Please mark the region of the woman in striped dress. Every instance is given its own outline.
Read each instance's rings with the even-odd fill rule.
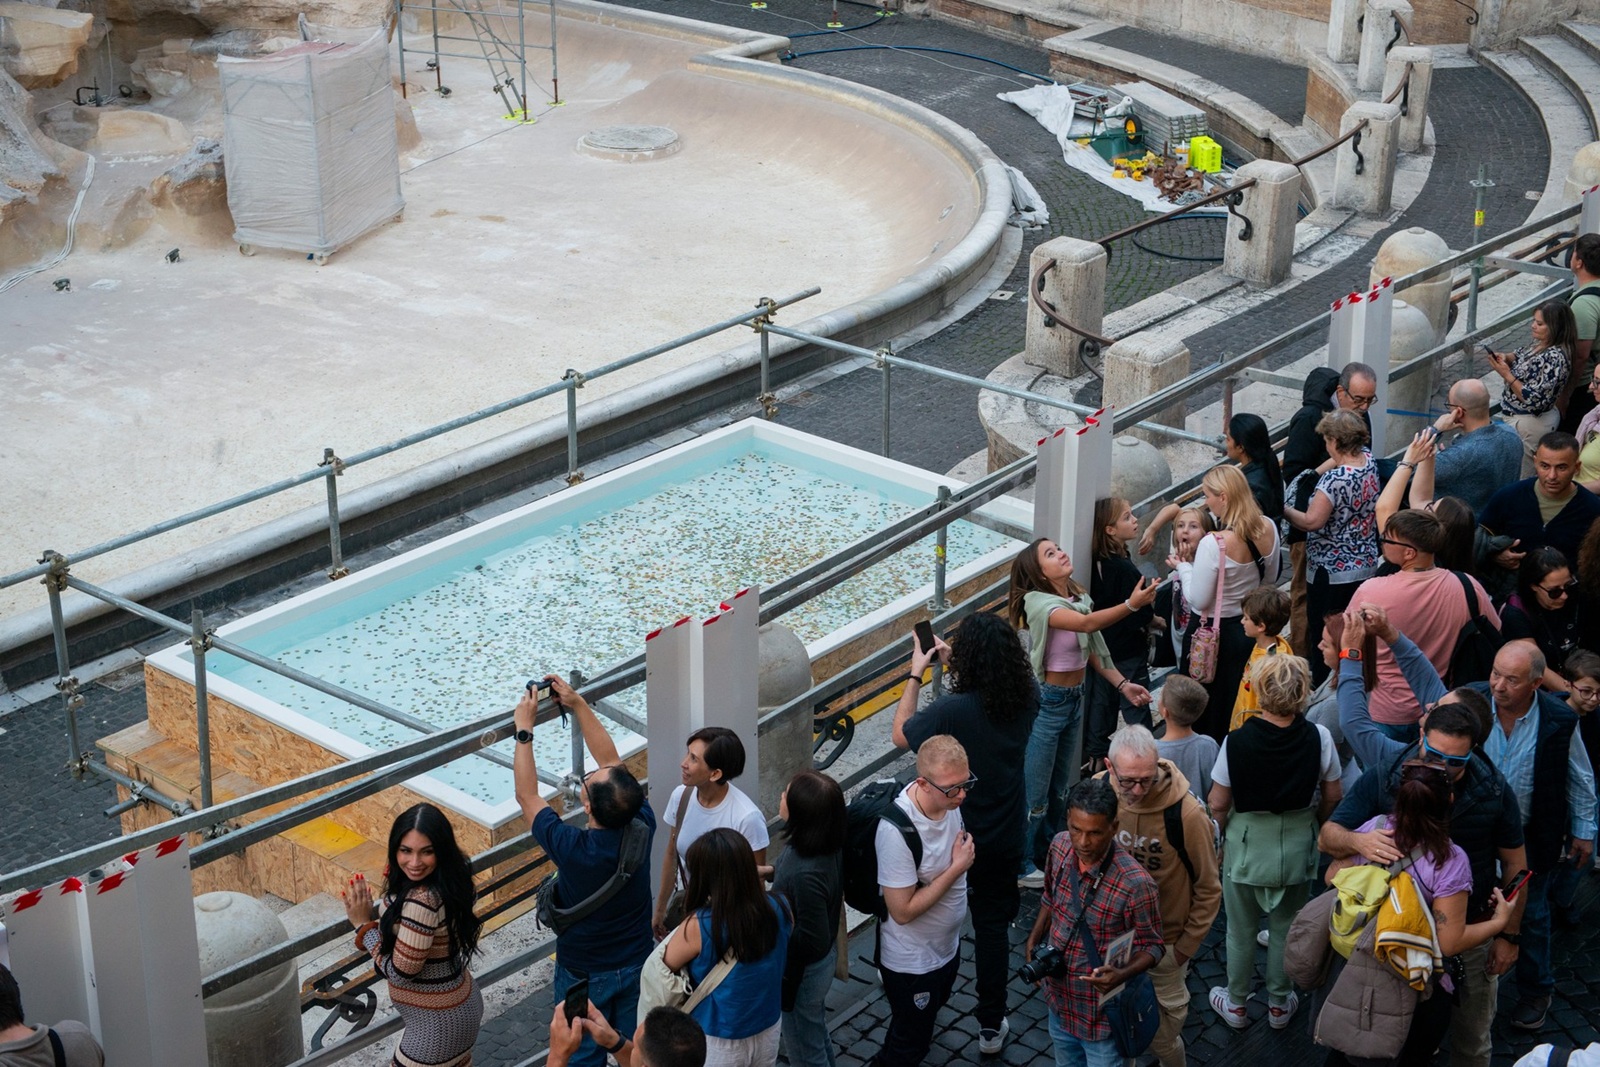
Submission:
[[[356,930],[356,945],[373,957],[378,972],[388,980],[390,997],[404,1023],[404,1031],[391,1063],[396,1067],[467,1067],[483,1013],[483,1000],[466,966],[477,946],[480,922],[472,910],[475,896],[469,859],[458,848],[451,823],[437,807],[421,802],[398,817],[391,829],[382,909],[377,908],[363,874],[353,876],[344,895],[347,915]]]

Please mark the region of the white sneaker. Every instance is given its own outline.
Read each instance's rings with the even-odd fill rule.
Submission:
[[[1249,1022],[1245,1005],[1233,1003],[1229,997],[1226,987],[1219,986],[1210,988],[1209,997],[1209,1004],[1229,1027],[1237,1030],[1245,1028]]]
[[[979,1052],[984,1055],[994,1055],[1000,1052],[1009,1033],[1009,1019],[1003,1017],[999,1029],[980,1029],[978,1044]]]
[[[1018,887],[1023,889],[1038,890],[1043,889],[1045,882],[1045,874],[1043,870],[1037,868],[1018,877],[1017,882]]]
[[[1270,939],[1268,930],[1263,929],[1256,934],[1256,943],[1261,947],[1265,948],[1269,946]]]
[[[1298,1007],[1298,998],[1296,993],[1291,991],[1282,1005],[1269,1005],[1268,1012],[1268,1020],[1271,1027],[1280,1030],[1288,1026]]]

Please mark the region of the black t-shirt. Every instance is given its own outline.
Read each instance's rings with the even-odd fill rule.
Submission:
[[[1142,577],[1138,568],[1127,556],[1111,556],[1094,559],[1089,590],[1096,609],[1113,607],[1126,601]],[[1146,606],[1104,628],[1101,632],[1113,660],[1117,661],[1146,656],[1148,652],[1148,629],[1154,617],[1154,607]]]
[[[966,749],[971,773],[979,779],[960,807],[964,824],[980,850],[987,846],[1005,852],[1021,853],[1027,820],[1027,804],[1022,770],[1028,738],[1039,709],[1036,686],[1032,701],[1004,722],[986,716],[978,693],[948,693],[914,714],[905,724],[904,734],[913,752],[930,737],[950,734]]]

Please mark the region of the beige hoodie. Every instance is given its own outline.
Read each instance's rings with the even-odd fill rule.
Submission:
[[[1119,797],[1117,842],[1149,872],[1157,885],[1164,941],[1186,957],[1195,955],[1221,908],[1221,888],[1214,822],[1190,792],[1188,779],[1169,760],[1159,759],[1156,785],[1135,805]],[[1177,850],[1168,842],[1165,809],[1176,802],[1182,804],[1180,811],[1185,848],[1196,873],[1193,884]]]

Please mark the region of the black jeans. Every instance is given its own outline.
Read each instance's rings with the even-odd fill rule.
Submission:
[[[1083,759],[1094,765],[1093,774],[1101,770],[1101,760],[1107,755],[1110,736],[1119,728],[1121,719],[1150,728],[1152,724],[1150,705],[1134,705],[1118,690],[1096,672],[1090,670],[1086,679],[1085,698]],[[1116,667],[1127,680],[1142,686],[1148,686],[1150,676],[1147,655],[1141,653],[1114,661]]]
[[[975,986],[978,1002],[975,1012],[980,1029],[998,1029],[1006,1014],[1010,961],[1010,929],[1020,910],[1020,894],[1017,884],[1017,873],[1021,866],[1022,849],[998,852],[998,843],[978,847],[973,866],[967,871],[968,905],[974,934]]]
[[[883,1045],[872,1061],[878,1067],[920,1067],[931,1046],[936,1016],[951,994],[959,963],[959,953],[943,966],[926,974],[904,974],[880,967],[885,995],[890,1005],[891,1013]],[[1016,867],[1013,861],[1012,876],[1014,881]],[[922,996],[927,997],[919,1006],[918,999]]]

